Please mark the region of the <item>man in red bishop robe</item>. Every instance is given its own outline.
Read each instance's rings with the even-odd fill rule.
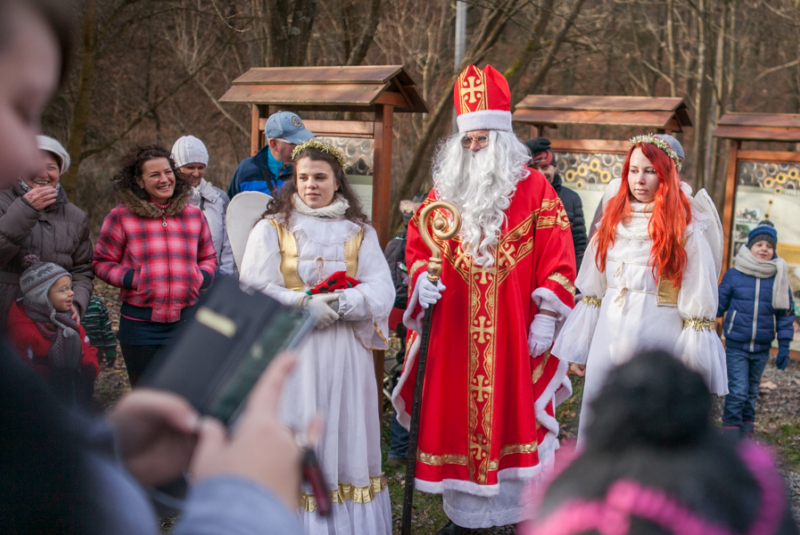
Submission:
[[[443,494],[444,510],[451,522],[438,532],[443,535],[465,533],[472,529],[516,523],[525,518],[521,497],[525,485],[551,467],[557,446],[558,424],[554,415],[555,406],[572,394],[567,372],[568,364],[548,354],[556,333],[574,305],[575,258],[568,216],[554,189],[540,172],[525,167],[531,156],[512,131],[509,87],[503,75],[489,65],[483,71],[471,65],[458,78],[454,91],[459,133],[441,142],[433,166],[433,189],[420,210],[435,200],[449,201],[462,213],[462,228],[457,236],[447,241],[435,240],[444,260],[440,284],[436,285],[427,280],[426,265],[430,253],[419,235],[419,210],[409,224],[406,249],[410,298],[403,322],[410,328],[404,370],[392,397],[400,423],[409,428],[424,308],[435,303],[421,408],[415,484],[420,491]]]

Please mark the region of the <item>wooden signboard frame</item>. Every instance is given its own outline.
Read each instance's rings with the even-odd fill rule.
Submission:
[[[683,98],[660,98],[638,97],[546,95],[529,95],[516,105],[512,118],[519,123],[530,124],[530,137],[547,136],[547,129],[556,129],[561,125],[598,125],[606,127],[629,127],[640,128],[643,133],[679,133],[692,126],[686,103]],[[588,154],[626,154],[630,146],[629,140],[563,139],[549,137],[554,152]],[[588,214],[590,222],[592,214]]]
[[[414,81],[401,65],[381,65],[377,66],[331,67],[293,67],[253,68],[234,80],[230,89],[220,98],[220,102],[249,104],[251,108],[250,143],[251,156],[256,154],[265,144],[264,131],[267,119],[272,113],[282,110],[294,111],[303,118],[304,112],[367,112],[373,115],[374,121],[303,120],[307,129],[320,136],[373,138],[374,143],[372,205],[371,222],[377,233],[381,248],[385,247],[390,238],[391,178],[393,116],[395,112],[408,113],[428,113],[427,105],[418,93]],[[382,415],[383,402],[384,351],[374,350],[373,355],[378,390],[379,410]]]
[[[723,274],[730,266],[732,261],[731,252],[731,241],[734,229],[735,202],[738,185],[740,163],[748,161],[771,163],[787,163],[800,164],[800,153],[796,152],[765,150],[742,150],[742,141],[750,141],[800,143],[800,114],[770,114],[736,113],[731,112],[723,115],[718,122],[713,136],[731,140],[731,145],[729,154],[723,218],[724,241]]]
[[[374,141],[373,168],[373,192],[371,220],[383,248],[390,237],[392,135],[394,113],[428,113],[428,107],[417,91],[413,80],[400,65],[344,67],[293,67],[253,68],[233,81],[231,88],[220,98],[220,102],[244,103],[251,105],[250,150],[252,156],[265,145],[264,129],[268,116],[279,110],[295,111],[302,117],[304,112],[367,112],[373,115],[374,121],[304,120],[307,128],[316,134],[340,137],[371,137]]]

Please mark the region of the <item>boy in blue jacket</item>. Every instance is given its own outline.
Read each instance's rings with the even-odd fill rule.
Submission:
[[[776,362],[777,369],[785,369],[789,361],[789,345],[793,337],[794,308],[785,261],[776,255],[777,233],[772,223],[766,220],[750,231],[747,244],[741,247],[735,259],[735,267],[726,272],[719,288],[719,306],[717,316],[721,317],[727,312],[724,324],[726,347],[729,394],[725,398],[723,417],[723,428],[726,432],[750,436],[754,431],[755,407],[761,376],[768,360],[771,344],[777,335],[779,350]]]

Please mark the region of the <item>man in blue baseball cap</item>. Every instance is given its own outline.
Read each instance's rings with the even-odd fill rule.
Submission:
[[[230,198],[243,191],[260,191],[270,195],[275,196],[280,189],[282,183],[292,175],[292,152],[296,146],[314,137],[313,133],[306,129],[301,119],[297,114],[287,111],[279,111],[268,118],[265,129],[266,144],[257,154],[242,161],[237,168],[230,183],[227,193]]]

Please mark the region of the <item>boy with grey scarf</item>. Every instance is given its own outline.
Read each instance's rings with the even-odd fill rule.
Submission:
[[[730,434],[750,435],[754,434],[755,404],[761,377],[769,357],[771,344],[777,336],[779,347],[776,363],[778,369],[784,370],[789,362],[789,345],[793,338],[794,307],[789,283],[787,264],[774,252],[777,245],[777,232],[770,221],[766,220],[750,231],[747,244],[741,247],[735,259],[735,267],[726,272],[719,289],[719,306],[717,316],[721,317],[727,313],[723,326],[725,335],[729,393],[726,397],[723,416],[723,429]]]

